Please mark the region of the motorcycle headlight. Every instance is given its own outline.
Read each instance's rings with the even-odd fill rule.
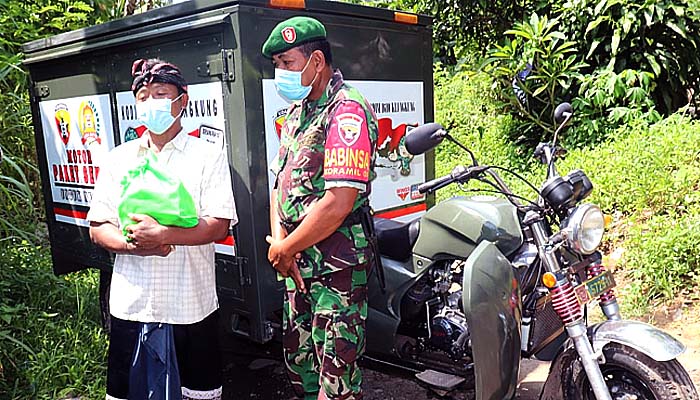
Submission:
[[[605,225],[604,215],[598,206],[590,204],[585,204],[577,207],[569,217],[566,222],[565,228],[568,232],[567,239],[569,246],[579,253],[586,254],[591,254],[596,250],[602,241]]]

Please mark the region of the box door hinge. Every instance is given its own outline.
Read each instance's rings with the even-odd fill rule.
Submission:
[[[235,77],[234,70],[234,49],[222,49],[220,53],[212,55],[206,57],[206,61],[198,64],[197,69],[198,76],[221,76],[222,81],[233,82]]]
[[[36,85],[34,88],[34,95],[38,98],[44,98],[49,96],[50,94],[50,90],[48,86],[46,85]]]

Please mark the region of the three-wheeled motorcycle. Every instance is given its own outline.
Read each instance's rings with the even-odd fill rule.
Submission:
[[[386,284],[382,289],[374,279],[370,292],[370,310],[368,320],[368,350],[423,371],[417,377],[433,385],[448,390],[462,382],[458,377],[474,377],[476,399],[507,399],[514,398],[521,358],[529,358],[552,361],[541,399],[698,399],[696,389],[676,357],[684,351],[684,345],[668,334],[648,324],[622,319],[614,291],[615,281],[603,265],[599,248],[605,228],[605,216],[597,205],[584,202],[594,188],[584,171],[576,169],[561,177],[555,163],[564,151],[555,138],[572,116],[571,106],[565,102],[555,110],[555,118],[560,124],[552,142],[541,143],[534,153],[547,168],[547,180],[538,188],[526,181],[536,195],[534,201],[512,192],[496,171],[503,171],[524,180],[519,174],[498,166],[478,164],[471,150],[451,137],[438,123],[425,124],[411,131],[406,138],[407,150],[415,155],[430,150],[447,137],[472,156],[472,165],[455,167],[450,174],[419,185],[419,192],[432,192],[451,184],[465,185],[479,180],[499,196],[483,195],[456,197],[438,203],[420,218],[404,223],[381,219],[375,221]],[[590,302],[598,302],[607,321],[588,325],[586,307]]]

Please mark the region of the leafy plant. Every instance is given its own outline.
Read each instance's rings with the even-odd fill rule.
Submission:
[[[579,76],[579,72],[585,65],[577,59],[575,42],[569,40],[558,28],[558,21],[533,13],[528,22],[517,23],[514,28],[505,32],[509,36],[503,45],[497,44],[489,50],[488,57],[483,66],[484,70],[492,76],[499,88],[501,95],[520,118],[521,124],[511,136],[514,140],[532,147],[555,131],[553,113],[556,106],[565,99],[573,81]]]
[[[552,8],[562,23],[560,29],[579,45],[589,66],[584,72],[589,73],[606,69],[619,73],[626,70],[652,73],[656,84],[651,91],[657,110],[666,116],[687,104],[690,96],[694,97],[700,88],[700,60],[697,56],[700,45],[700,15],[696,2],[691,4],[683,0],[646,0],[641,2],[628,0],[568,0]]]
[[[630,70],[624,70],[618,74],[608,68],[595,72],[590,75],[582,75],[579,79],[578,97],[573,99],[572,103],[575,113],[575,120],[566,136],[565,142],[576,147],[597,144],[606,138],[607,134],[620,126],[628,125],[638,121],[644,121],[651,124],[659,121],[662,117],[656,110],[651,94],[656,85],[650,72]]]
[[[366,0],[343,0],[352,3],[369,5],[424,14],[433,17],[433,33],[434,57],[446,66],[453,66],[483,57],[487,48],[493,43],[500,39],[503,33],[512,26],[515,22],[524,20],[532,12],[545,7],[548,3],[538,0],[524,0],[520,1],[500,0]]]

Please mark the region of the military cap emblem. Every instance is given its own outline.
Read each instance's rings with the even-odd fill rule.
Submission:
[[[293,26],[292,28],[291,26],[283,29],[281,32],[283,39],[286,43],[290,43],[290,44],[295,42],[297,37],[296,31]]]

